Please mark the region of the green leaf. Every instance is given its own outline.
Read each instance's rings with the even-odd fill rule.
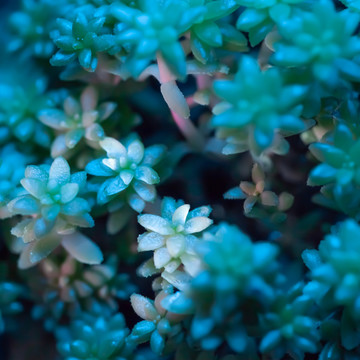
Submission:
[[[237,21],[236,26],[239,29],[244,31],[248,31],[254,27],[262,23],[267,17],[266,11],[263,11],[255,9],[251,9],[249,8],[244,11],[240,16]]]
[[[137,344],[140,344],[146,342],[150,340],[151,333],[156,329],[156,325],[152,321],[144,320],[145,321],[141,321],[135,325],[132,331],[131,336],[135,336],[135,340]]]
[[[214,47],[218,47],[222,46],[222,35],[220,30],[218,26],[213,22],[205,22],[200,24],[193,27],[193,30],[197,37],[198,36],[201,41],[209,45]]]
[[[312,186],[316,186],[328,184],[335,181],[337,173],[337,172],[338,171],[329,165],[325,164],[321,164],[317,166],[310,172],[308,181],[308,185]]]
[[[349,128],[344,124],[339,123],[338,125],[337,123],[334,133],[334,145],[345,152],[348,152],[351,148],[351,147],[354,143],[354,139],[352,134]]]
[[[343,165],[346,159],[346,154],[340,149],[334,147],[328,144],[322,143],[314,143],[309,146],[309,149],[311,152],[319,161],[324,162],[331,166],[335,168],[341,168]]]
[[[65,53],[60,50],[56,53],[56,54],[52,56],[50,60],[50,64],[53,66],[64,66],[70,63],[76,59],[77,55],[76,53]]]
[[[155,330],[152,334],[150,340],[150,345],[153,352],[158,355],[161,355],[164,349],[165,345],[165,341],[163,337],[161,336],[157,330]]]
[[[176,42],[171,44],[167,44],[161,47],[161,53],[167,65],[172,72],[181,79],[185,79],[186,75],[186,66],[185,55],[182,47],[180,43]]]
[[[48,236],[35,241],[29,254],[29,259],[32,264],[35,264],[39,262],[50,254],[60,243],[61,238],[59,236],[55,235],[50,235]]]

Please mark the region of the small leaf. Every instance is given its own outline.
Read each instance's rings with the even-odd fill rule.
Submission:
[[[56,109],[43,109],[45,110],[41,110],[38,114],[38,117],[41,122],[50,127],[57,130],[62,130],[65,126],[66,128],[66,120],[67,118],[64,112],[60,110]]]
[[[202,262],[199,256],[190,254],[184,254],[180,256],[182,262],[184,266],[185,271],[193,277],[197,276],[202,269]]]
[[[37,214],[40,210],[40,208],[36,200],[29,195],[25,195],[14,199],[14,200],[8,203],[7,207],[10,212],[11,213],[15,215],[17,214],[26,215],[30,215]]]
[[[55,158],[64,155],[68,150],[68,149],[66,145],[65,136],[64,134],[61,134],[56,137],[51,146],[51,157]]]
[[[171,256],[167,248],[163,247],[154,251],[154,263],[156,268],[160,269],[166,265],[167,263],[171,261]]]
[[[153,301],[152,301],[145,297],[141,295],[137,294],[133,294],[130,298],[130,301],[135,313],[143,319],[148,320],[154,320],[157,318],[158,314],[154,305]]]
[[[166,151],[166,147],[163,145],[154,145],[145,149],[144,156],[142,163],[143,165],[147,165],[151,167],[157,164],[163,157]]]
[[[62,157],[57,157],[53,162],[50,168],[49,175],[49,179],[52,180],[50,179],[56,180],[56,181],[59,185],[63,185],[69,182],[70,178],[70,168],[66,160]]]
[[[144,147],[140,140],[134,140],[134,141],[130,143],[130,144],[127,148],[127,154],[129,159],[135,163],[138,164],[141,162],[144,156]]]
[[[312,271],[313,271],[321,265],[322,263],[320,255],[318,250],[312,249],[305,249],[302,254],[302,258],[306,266]]]
[[[153,231],[158,233],[162,235],[169,235],[174,234],[174,231],[171,225],[168,221],[164,219],[159,216],[150,214],[147,214],[143,215],[139,215],[138,218],[138,223],[149,231]]]
[[[20,181],[22,186],[32,195],[37,198],[39,198],[43,195],[44,195],[46,191],[46,187],[43,182],[39,180],[31,178],[25,178]]]
[[[99,247],[87,237],[80,233],[77,232],[72,234],[63,236],[61,241],[62,245],[68,252],[73,257],[80,262],[91,265],[96,264],[100,264],[103,260],[103,256],[101,251]]]
[[[274,349],[274,348],[280,344],[282,338],[281,333],[279,330],[273,330],[266,334],[265,336],[262,340],[260,344],[260,349],[261,353],[265,353],[269,352]]]
[[[136,194],[131,194],[128,198],[128,202],[131,208],[135,210],[136,212],[140,213],[144,210],[145,206],[145,202],[141,197]]]
[[[327,164],[321,164],[317,166],[310,172],[309,177],[307,184],[311,186],[322,185],[328,184],[335,181],[336,177],[338,171],[329,165]]]
[[[188,220],[193,218],[196,217],[207,217],[211,214],[212,210],[211,206],[201,206],[197,208],[196,208],[189,212],[187,218]]]
[[[109,158],[118,158],[127,154],[126,149],[120,142],[115,139],[110,137],[106,137],[104,140],[100,141],[100,145],[106,152]]]
[[[342,150],[338,149],[331,145],[323,143],[314,143],[309,146],[309,149],[311,152],[319,161],[324,162],[331,166],[335,168],[341,168],[345,160],[346,156],[346,155]]]
[[[167,238],[166,242],[166,246],[169,253],[172,257],[176,258],[180,256],[185,250],[186,246],[186,241],[185,236],[180,234],[181,235],[175,235],[168,238]]]
[[[156,329],[156,325],[153,321],[143,320],[136,324],[133,328],[131,335],[135,336],[136,340],[135,340],[137,344],[140,344],[149,341],[152,332]]]
[[[257,201],[257,197],[255,196],[250,196],[244,201],[244,205],[243,206],[245,215],[249,214],[253,208]]]
[[[84,129],[75,129],[70,131],[65,134],[65,143],[67,147],[67,148],[72,149],[76,146],[83,137],[85,132]]]
[[[84,214],[90,211],[91,209],[89,204],[87,200],[80,198],[76,198],[62,206],[62,213],[66,215],[72,216],[76,216]]]
[[[152,334],[150,339],[150,343],[151,349],[154,353],[161,356],[165,346],[165,341],[163,337],[161,336],[157,330],[155,330]]]
[[[162,307],[167,310],[171,312],[173,312],[177,314],[188,315],[193,314],[195,309],[194,303],[190,298],[186,297],[184,293],[178,290],[175,294],[169,295],[162,300],[161,303]]]
[[[91,111],[95,109],[98,101],[98,93],[95,87],[93,86],[87,86],[81,94],[80,100],[83,112],[87,112]]]
[[[186,204],[177,208],[174,213],[172,217],[172,221],[174,225],[185,225],[185,222],[187,218],[190,209],[190,205]]]
[[[104,190],[106,195],[109,196],[115,195],[124,190],[128,187],[127,186],[120,177],[121,176],[114,177],[116,178],[111,179],[107,185]]]
[[[139,252],[153,250],[160,248],[160,247],[165,245],[165,240],[164,236],[154,232],[149,232],[151,233],[145,233],[139,236],[138,239],[138,250]]]
[[[212,225],[213,221],[210,219],[206,217],[196,217],[189,220],[185,223],[185,229],[186,233],[190,234],[200,232],[204,230],[211,225]]]
[[[217,26],[215,22],[204,22],[202,23],[194,26],[194,30],[195,34],[199,37],[201,41],[211,46],[216,47],[220,47],[222,44],[222,35],[220,30],[218,26]]]
[[[133,187],[137,194],[144,200],[150,202],[154,200],[155,200],[156,194],[156,190],[154,185],[149,185],[141,181],[134,181],[132,184]]]
[[[56,236],[52,235],[45,237],[38,240],[32,243],[33,245],[29,253],[29,259],[32,264],[35,264],[39,262],[50,254],[60,243],[60,237],[55,235]]]
[[[53,66],[62,66],[66,65],[70,63],[76,59],[77,55],[76,53],[65,53],[60,50],[56,53],[56,54],[52,56],[50,60],[50,64]]]
[[[115,174],[114,173],[109,167],[104,165],[102,161],[106,159],[95,159],[86,165],[85,169],[87,173],[88,173],[95,176],[112,176]]]
[[[279,201],[278,197],[274,192],[270,191],[265,191],[260,194],[261,202],[261,203],[266,206],[276,207],[278,205]]]
[[[235,187],[230,189],[225,193],[224,194],[224,199],[234,200],[235,199],[245,199],[246,197],[246,196],[243,192],[239,186],[237,186]]]
[[[151,168],[147,166],[138,166],[135,171],[135,178],[139,180],[146,182],[144,183],[150,184],[150,185],[159,183],[160,179],[156,171]]]
[[[79,185],[76,183],[68,183],[61,187],[61,192],[60,190],[61,196],[61,201],[63,204],[67,203],[71,201],[75,198],[79,191]]]

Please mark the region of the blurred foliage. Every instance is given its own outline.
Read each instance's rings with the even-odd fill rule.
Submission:
[[[35,345],[38,359],[189,360],[311,360],[354,360],[360,357],[359,239],[360,201],[360,81],[359,1],[265,0],[24,0],[7,4],[0,13],[2,54],[0,61],[0,357],[5,360],[33,358]]]

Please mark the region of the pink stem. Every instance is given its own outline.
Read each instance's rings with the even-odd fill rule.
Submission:
[[[171,110],[172,118],[173,116],[174,121],[181,132],[188,142],[194,149],[198,150],[202,150],[205,144],[205,140],[201,133],[197,129],[189,118],[184,118]],[[160,80],[161,84],[163,84],[171,81],[175,82],[176,78],[171,72],[166,65],[163,59],[159,53],[157,56],[158,68],[159,66]]]

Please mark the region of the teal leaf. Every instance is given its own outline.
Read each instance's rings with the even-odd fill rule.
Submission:
[[[11,213],[15,215],[17,214],[26,215],[31,215],[39,213],[40,209],[38,202],[30,196],[29,195],[25,195],[17,198],[8,203],[8,208]]]
[[[106,196],[111,196],[119,193],[127,188],[127,186],[120,177],[121,176],[117,176],[109,181],[104,189]]]
[[[138,166],[135,171],[135,178],[138,180],[144,181],[145,183],[150,184],[150,185],[159,183],[160,179],[156,171],[151,168],[147,166]]]
[[[70,168],[66,160],[62,157],[57,157],[53,162],[50,168],[49,175],[49,179],[51,180],[55,180],[59,185],[63,185],[69,182],[70,178]]]
[[[133,188],[140,197],[144,200],[148,202],[154,201],[156,197],[156,190],[154,186],[155,185],[149,185],[144,182],[136,180],[132,184]]]
[[[100,159],[96,159],[87,164],[85,168],[86,172],[90,174],[90,175],[99,176],[113,176],[114,174],[114,172],[108,167],[104,165],[102,161],[103,160],[101,157]]]
[[[320,255],[318,251],[313,249],[305,249],[302,254],[302,258],[306,266],[312,271],[313,271],[321,265],[322,263]]]
[[[139,164],[142,160],[144,156],[144,147],[140,140],[136,140],[132,142],[131,142],[128,147],[127,150],[127,154],[129,159],[133,162],[137,164]]]
[[[72,216],[76,216],[81,215],[90,211],[90,207],[88,202],[84,199],[80,198],[76,198],[62,206],[62,213],[66,215]]]
[[[61,202],[64,204],[68,203],[74,199],[77,195],[79,191],[79,185],[76,183],[67,183],[61,187],[61,193],[60,191],[61,197]]]
[[[193,27],[193,30],[195,34],[199,37],[201,41],[211,46],[216,47],[220,47],[222,44],[222,35],[220,30],[218,26],[213,22],[204,22],[202,23],[197,25]]]
[[[158,355],[161,355],[164,349],[165,345],[165,341],[163,337],[161,336],[157,330],[155,330],[152,334],[150,340],[150,345],[153,352]]]

